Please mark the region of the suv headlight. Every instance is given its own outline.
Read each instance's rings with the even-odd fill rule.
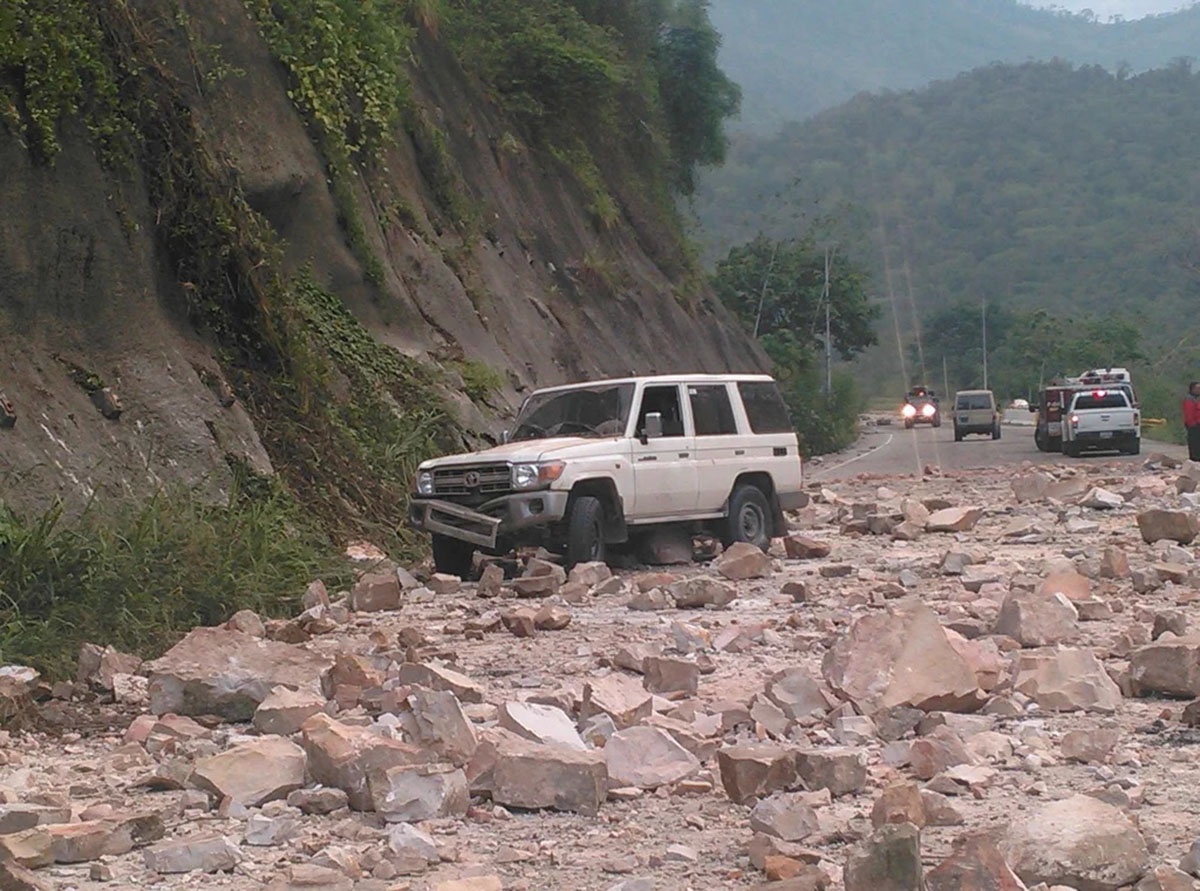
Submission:
[[[559,461],[552,461],[533,464],[519,464],[513,465],[511,479],[513,488],[519,490],[527,490],[546,485],[560,478],[565,468],[565,462]]]
[[[435,493],[434,478],[432,471],[421,471],[417,473],[416,484],[417,493],[424,496],[430,496]]]
[[[931,404],[926,404],[922,410],[922,414],[926,417],[932,417],[937,411],[936,407]]]

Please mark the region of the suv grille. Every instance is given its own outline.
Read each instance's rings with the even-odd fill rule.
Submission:
[[[446,468],[434,471],[434,487],[436,495],[456,495],[460,496],[481,495],[500,495],[508,493],[511,488],[511,472],[507,463],[497,465],[471,466]]]

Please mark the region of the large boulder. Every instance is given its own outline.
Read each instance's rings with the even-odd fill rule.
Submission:
[[[236,745],[229,750],[197,761],[189,780],[192,785],[214,794],[220,799],[229,798],[238,804],[248,807],[258,807],[268,802],[286,798],[290,792],[303,787],[305,779],[306,757],[304,750],[281,736],[266,736]]]
[[[731,580],[742,580],[764,578],[772,573],[772,559],[755,545],[744,542],[735,542],[716,561],[716,569],[719,574]]]
[[[1181,544],[1190,544],[1200,531],[1200,520],[1195,513],[1187,511],[1178,511],[1159,509],[1151,509],[1139,513],[1137,517],[1138,526],[1144,540],[1152,544],[1161,540],[1175,541]]]
[[[1132,653],[1130,665],[1130,678],[1137,694],[1156,693],[1172,696],[1189,697],[1200,697],[1200,636],[1161,639],[1140,648]]]
[[[954,533],[971,531],[983,516],[983,509],[972,507],[950,507],[932,513],[926,522],[926,532],[947,532]]]
[[[1141,834],[1123,812],[1109,804],[1085,795],[1076,795],[1067,799],[1051,802],[1013,822],[1002,848],[1014,871],[1026,884],[1066,885],[1078,891],[1113,891],[1138,881],[1150,868],[1149,852]]]
[[[368,783],[372,774],[393,767],[421,764],[437,760],[437,754],[430,750],[415,747],[378,734],[368,728],[342,723],[323,713],[312,716],[302,727],[302,740],[312,778],[323,785],[342,789],[347,795],[350,806],[356,810],[369,811],[375,806]]]
[[[496,747],[491,789],[493,801],[504,806],[532,809],[548,808],[594,816],[607,796],[608,778],[604,753],[594,751],[583,751],[555,745],[542,745],[522,740],[505,740]]]
[[[1078,621],[1079,613],[1068,597],[1059,591],[1047,592],[1040,590],[1036,592],[1022,591],[1012,591],[1004,600],[996,621],[994,632],[1014,639],[1024,647],[1042,647],[1075,640],[1079,637]]]
[[[1014,689],[1034,699],[1040,707],[1053,711],[1073,711],[1082,710],[1105,713],[1115,712],[1122,702],[1121,691],[1092,652],[1085,649],[1062,648],[1036,650],[1019,654],[1015,668]]]
[[[617,732],[610,737],[604,747],[604,751],[610,787],[631,787],[651,789],[678,782],[696,773],[700,767],[698,759],[682,746],[666,730],[648,726],[635,726]]]
[[[149,675],[150,710],[156,714],[216,715],[231,721],[249,721],[260,703],[278,686],[321,693],[321,677],[332,667],[332,659],[300,647],[259,638],[241,632],[218,628],[196,628],[160,658],[147,664]]]
[[[836,693],[854,702],[865,715],[896,706],[909,706],[930,711],[973,711],[981,705],[981,695],[974,669],[955,649],[933,611],[920,603],[862,617],[855,621],[848,632],[826,654],[822,667],[824,679]]]

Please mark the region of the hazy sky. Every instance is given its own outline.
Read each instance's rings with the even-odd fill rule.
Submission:
[[[1103,20],[1112,15],[1121,15],[1128,19],[1140,18],[1147,15],[1173,11],[1191,4],[1190,0],[1051,0],[1051,2],[1029,2],[1029,5],[1046,6],[1055,6],[1078,12],[1089,8]]]

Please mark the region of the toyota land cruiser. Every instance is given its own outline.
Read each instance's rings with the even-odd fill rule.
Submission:
[[[541,545],[564,555],[568,566],[605,558],[607,547],[621,544],[656,524],[685,524],[697,531],[712,531],[727,543],[746,541],[765,549],[773,536],[785,531],[784,511],[803,507],[801,458],[794,429],[774,380],[762,375],[684,375],[608,380],[538,390],[525,401],[506,443],[489,450],[426,461],[419,468],[407,519],[412,527],[431,533],[436,569],[466,577],[476,550],[499,555],[521,545]]]

